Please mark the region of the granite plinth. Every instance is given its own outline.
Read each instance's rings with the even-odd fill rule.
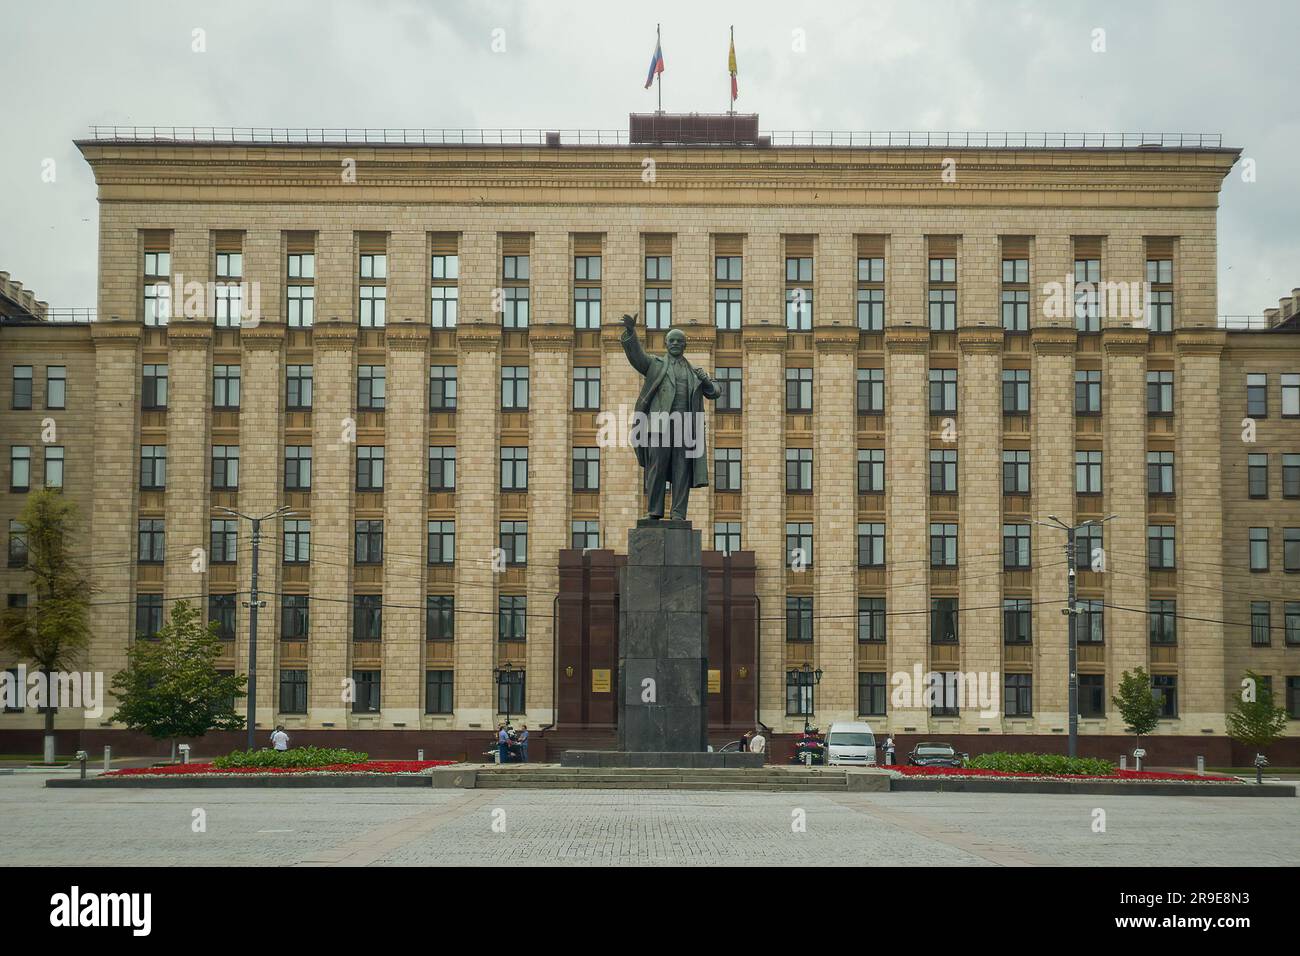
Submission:
[[[658,752],[594,751],[569,750],[562,753],[560,762],[562,767],[635,768],[685,768],[689,769],[760,768],[764,766],[764,754],[745,752]]]

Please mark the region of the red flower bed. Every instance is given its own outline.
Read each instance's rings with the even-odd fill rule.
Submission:
[[[178,764],[160,767],[125,768],[106,772],[104,776],[170,775],[270,773],[274,774],[297,773],[418,773],[433,767],[450,765],[456,762],[448,760],[427,760],[423,761],[371,761],[355,764],[338,764],[315,767],[294,768],[244,767],[220,769],[209,763]]]
[[[910,776],[955,776],[1013,778],[1050,778],[1074,780],[1149,781],[1238,782],[1235,777],[1129,770],[1116,770],[1109,774],[1057,774],[1012,772],[973,768],[955,768],[900,765],[879,768]]]

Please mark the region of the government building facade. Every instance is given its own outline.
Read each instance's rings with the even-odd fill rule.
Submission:
[[[661,352],[670,325],[688,334],[688,360],[713,372],[723,394],[708,412],[709,488],[692,493],[690,517],[709,550],[753,557],[748,629],[753,663],[718,674],[778,736],[858,718],[882,732],[965,742],[966,748],[1059,748],[1068,726],[1067,546],[1047,517],[1083,527],[1077,543],[1079,726],[1083,753],[1126,750],[1113,697],[1123,672],[1145,667],[1165,715],[1157,732],[1182,753],[1227,753],[1225,718],[1247,668],[1269,678],[1275,698],[1300,719],[1300,343],[1293,300],[1255,327],[1228,327],[1216,317],[1216,209],[1239,151],[1210,145],[956,147],[783,145],[745,134],[692,144],[661,134],[591,146],[562,135],[525,144],[180,141],[130,132],[79,141],[99,188],[99,294],[95,322],[59,323],[35,313],[0,323],[0,360],[14,392],[1,411],[10,488],[0,498],[10,542],[3,584],[11,605],[24,599],[22,506],[25,490],[56,482],[82,506],[85,562],[96,584],[89,669],[113,674],[136,637],[156,631],[177,599],[194,601],[227,639],[223,669],[247,671],[253,538],[244,515],[291,514],[263,522],[258,555],[257,724],[297,732],[419,732],[419,746],[467,753],[501,719],[599,736],[609,724],[559,719],[556,698],[571,679],[593,698],[613,691],[579,649],[563,659],[562,565],[622,551],[644,504],[634,452],[617,438],[641,382],[620,347],[621,314],[635,312],[648,350]],[[114,732],[111,703],[97,720],[60,712],[57,727],[107,741]],[[0,733],[35,731],[42,718],[31,709],[0,715]],[[748,721],[732,717],[717,729],[720,744]]]

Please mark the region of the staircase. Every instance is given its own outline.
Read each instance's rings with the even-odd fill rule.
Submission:
[[[888,776],[881,774],[853,773],[855,786],[850,787],[849,771],[828,768],[766,767],[759,769],[617,768],[562,768],[557,765],[507,766],[478,768],[474,785],[478,788],[505,789],[581,789],[738,791],[817,792],[840,793],[849,791],[888,790]]]

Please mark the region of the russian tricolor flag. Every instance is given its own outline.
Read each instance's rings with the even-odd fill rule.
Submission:
[[[664,71],[664,61],[659,38],[657,37],[656,47],[651,61],[645,85],[645,89],[650,89],[656,76]]]

